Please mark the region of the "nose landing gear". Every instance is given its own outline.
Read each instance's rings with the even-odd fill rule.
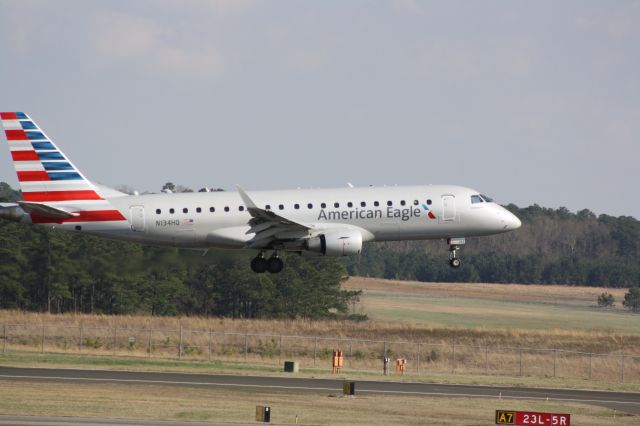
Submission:
[[[252,260],[250,265],[253,272],[258,273],[263,273],[267,271],[271,273],[278,273],[282,271],[284,266],[283,262],[280,258],[277,251],[275,251],[270,258],[266,259],[265,257],[265,253],[266,252],[262,251]]]
[[[459,268],[462,264],[461,258],[458,258],[458,252],[462,247],[465,243],[465,238],[450,238],[446,241],[449,245],[449,263],[452,268]]]

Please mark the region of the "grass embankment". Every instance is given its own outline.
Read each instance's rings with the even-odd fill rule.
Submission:
[[[182,420],[232,422],[254,422],[256,404],[271,406],[271,422],[279,424],[295,424],[297,416],[299,424],[333,424],[378,425],[398,424],[415,425],[431,424],[462,425],[493,424],[495,409],[555,412],[571,412],[573,423],[582,425],[637,424],[637,418],[602,408],[569,403],[518,401],[489,399],[379,395],[367,395],[345,398],[332,392],[316,393],[297,393],[282,391],[199,388],[195,389],[158,386],[130,386],[111,384],[58,384],[49,387],[36,383],[3,381],[0,390],[0,414],[24,414],[48,416],[71,416],[157,420]]]
[[[344,288],[363,290],[363,295],[355,310],[367,314],[373,321],[387,325],[399,323],[424,335],[443,338],[453,338],[462,343],[466,342],[559,348],[592,352],[605,352],[626,351],[630,353],[640,353],[640,316],[624,310],[619,304],[627,290],[592,287],[536,285],[430,283],[388,280],[354,277],[345,282]],[[611,292],[618,301],[613,309],[596,308],[597,296],[603,292]]]

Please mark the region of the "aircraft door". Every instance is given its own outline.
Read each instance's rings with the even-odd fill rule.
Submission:
[[[143,232],[145,229],[145,223],[144,206],[133,206],[130,208],[131,224],[131,229],[136,232]]]
[[[456,212],[455,197],[452,195],[442,195],[442,222],[451,222],[455,221],[456,217]]]

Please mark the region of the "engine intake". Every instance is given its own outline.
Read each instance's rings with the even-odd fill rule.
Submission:
[[[359,231],[350,229],[331,231],[318,235],[307,240],[306,246],[307,250],[325,256],[348,256],[360,254],[363,243],[362,236]]]

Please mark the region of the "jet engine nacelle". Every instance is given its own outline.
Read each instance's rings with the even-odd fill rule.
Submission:
[[[363,243],[362,235],[359,231],[351,229],[345,229],[343,230],[332,230],[318,235],[307,240],[306,247],[308,251],[325,256],[347,256],[360,254]]]

